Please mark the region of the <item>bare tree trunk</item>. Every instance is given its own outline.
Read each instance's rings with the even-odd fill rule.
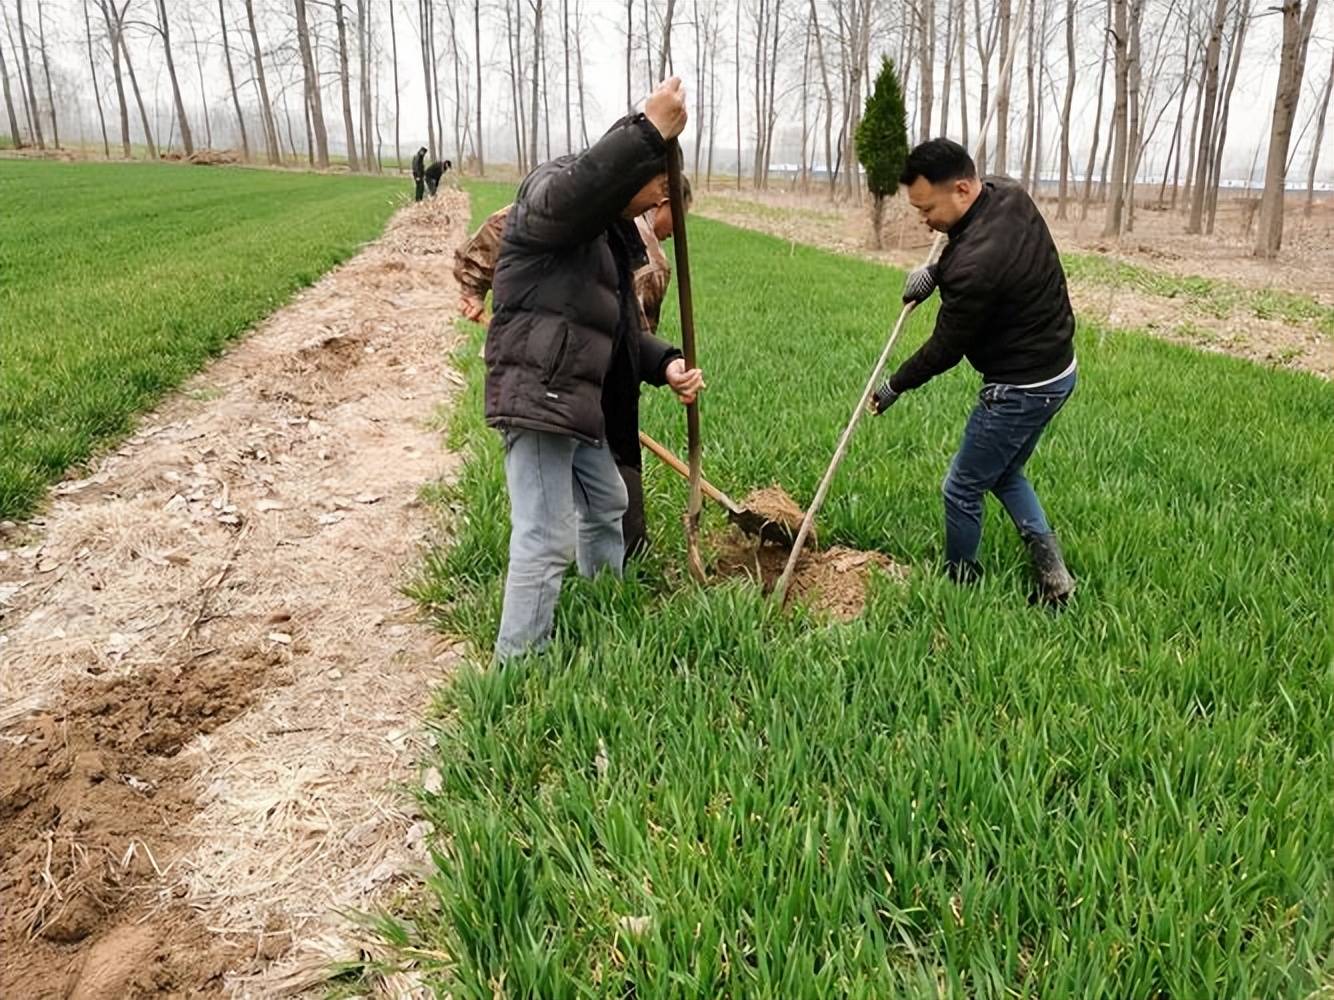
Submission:
[[[961,142],[967,150],[970,146],[968,100],[967,90],[966,25],[966,6],[964,0],[958,0],[958,7],[956,17],[956,28],[958,49],[957,60],[959,71],[959,84],[961,123]]]
[[[1058,208],[1056,219],[1064,221],[1067,217],[1067,202],[1069,194],[1069,179],[1071,155],[1070,132],[1073,95],[1076,79],[1075,42],[1075,23],[1076,9],[1075,0],[1066,0],[1066,15],[1067,77],[1061,124],[1061,149]]]
[[[995,5],[989,6],[990,16],[984,35],[980,1],[974,0],[974,31],[979,59],[981,80],[978,112],[980,124],[985,125],[988,116],[990,83],[989,77],[990,63],[995,46],[998,23],[998,13]],[[988,135],[984,131],[978,138],[978,144],[975,156],[976,164],[979,174],[988,174]]]
[[[271,165],[280,165],[281,159],[276,127],[266,81],[261,48],[258,35],[254,13],[253,0],[244,0],[253,50],[256,76],[260,98],[260,115],[265,132],[267,155]]]
[[[753,63],[754,81],[752,94],[754,107],[753,123],[755,140],[752,159],[752,189],[759,190],[762,184],[763,139],[764,133],[766,68],[765,63],[768,53],[767,39],[768,23],[768,0],[759,0],[755,10],[754,53]]]
[[[1214,119],[1218,88],[1218,69],[1222,38],[1229,0],[1217,0],[1206,51],[1204,77],[1204,103],[1202,113],[1198,154],[1196,158],[1190,215],[1187,227],[1188,234],[1200,234],[1202,227],[1208,172],[1211,159]]]
[[[150,158],[157,159],[158,155],[148,117],[125,38],[123,26],[124,11],[128,6],[128,1],[122,9],[120,26],[117,35],[126,69],[140,114],[142,126],[145,138],[145,144]]]
[[[1223,95],[1219,107],[1215,147],[1209,174],[1209,181],[1206,192],[1205,219],[1205,234],[1210,235],[1214,234],[1223,155],[1225,151],[1232,96],[1238,76],[1250,17],[1251,0],[1240,0],[1233,31],[1228,68],[1224,83]]]
[[[208,148],[213,148],[213,140],[211,130],[211,118],[208,107],[207,94],[205,89],[202,52],[198,36],[197,27],[193,14],[189,20],[192,39],[192,44],[196,57],[197,74],[199,84],[200,102],[203,110],[206,129],[206,143]]]
[[[439,58],[436,49],[435,10],[432,0],[427,0],[428,38],[428,49],[430,70],[428,84],[431,90],[436,119],[436,133],[440,147],[438,158],[445,159],[445,133],[443,117],[443,102],[441,98],[438,77]]]
[[[82,10],[84,18],[88,60],[103,143],[105,157],[110,160],[109,142],[101,93],[95,65],[90,16],[88,10],[88,0],[82,0]],[[18,129],[11,98],[8,77],[4,66],[2,54],[0,56],[0,76],[4,76],[4,89],[9,119],[15,147],[19,147]]]
[[[662,37],[660,42],[659,59],[659,68],[657,76],[659,81],[666,79],[668,70],[671,63],[671,35],[675,4],[675,0],[667,0],[667,5],[664,20]]]
[[[361,124],[361,147],[364,165],[369,173],[374,170],[374,162],[371,152],[374,141],[374,126],[371,103],[371,54],[370,21],[367,0],[357,0],[356,6],[358,27],[359,85]],[[457,74],[457,58],[454,61]]]
[[[643,34],[646,80],[646,93],[653,89],[655,82],[653,78],[653,63],[652,26],[650,14],[650,0],[644,0],[643,7],[643,19],[644,29]]]
[[[507,47],[509,59],[509,73],[511,86],[512,116],[519,172],[525,174],[524,140],[522,135],[523,121],[522,90],[522,80],[520,74],[520,65],[516,45],[518,29],[514,22],[512,7],[506,4],[505,10]]]
[[[304,83],[303,85],[303,119],[305,131],[307,159],[309,165],[313,170],[316,166],[315,151],[315,141],[310,104],[304,92]]]
[[[431,79],[431,58],[429,42],[430,25],[429,0],[418,0],[419,33],[424,79],[423,85],[426,102],[426,116],[428,127],[428,158],[435,160],[438,148],[436,137],[434,108],[433,104],[434,94]],[[507,23],[509,19],[508,5],[506,9]],[[522,169],[522,158],[520,154],[520,166]]]
[[[479,175],[484,176],[485,172],[484,158],[482,102],[483,98],[482,75],[482,55],[480,45],[480,0],[474,0],[474,37],[476,68],[476,125],[477,133],[476,148]]]
[[[919,134],[922,142],[930,138],[934,99],[934,74],[935,40],[936,29],[934,0],[920,0],[920,25],[921,43],[919,47],[921,79],[919,85]]]
[[[1164,170],[1158,201],[1159,210],[1166,208],[1167,165],[1174,165],[1173,190],[1173,207],[1174,209],[1179,177],[1181,153],[1181,141],[1184,129],[1184,111],[1192,65],[1191,58],[1191,33],[1187,29],[1183,53],[1183,63],[1180,96],[1173,137],[1169,145],[1168,160]]]
[[[33,125],[33,112],[34,102],[26,87],[22,67],[20,47],[15,39],[12,26],[9,19],[7,7],[0,3],[0,16],[3,20],[11,51],[14,56],[16,79],[18,79],[20,103],[24,116],[29,142],[33,141],[35,135]]]
[[[737,159],[736,190],[741,190],[742,157],[741,142],[741,109],[740,18],[740,4],[736,4],[736,10],[734,44],[735,90],[735,118]]]
[[[531,94],[530,123],[530,145],[531,161],[535,166],[538,161],[538,138],[539,86],[543,62],[543,39],[542,18],[543,0],[529,0],[534,17],[534,37],[533,74]]]
[[[4,47],[0,43],[0,80],[3,84],[3,89],[12,143],[15,149],[21,148],[23,144],[13,101],[7,66],[4,57]],[[90,69],[92,65],[91,29],[88,33]],[[85,1],[85,20],[87,20],[86,0]],[[105,143],[105,125],[103,121],[103,131]],[[96,78],[94,73],[94,86],[96,90]],[[107,153],[109,159],[109,147]]]
[[[26,81],[28,100],[31,107],[30,117],[34,138],[39,149],[45,149],[46,145],[40,121],[40,110],[37,103],[37,93],[35,88],[29,48],[27,40],[24,15],[23,0],[16,0],[17,8],[17,19],[22,60]]]
[[[1141,56],[1141,25],[1144,0],[1128,0],[1127,7],[1129,34],[1127,74],[1128,118],[1127,147],[1127,159],[1124,183],[1126,188],[1123,231],[1130,232],[1134,229],[1135,198],[1142,124],[1140,95],[1142,71]]]
[[[571,95],[569,31],[569,0],[561,0],[562,20],[563,78],[564,91],[566,154],[573,153],[572,113]]]
[[[295,0],[295,6],[298,41],[303,67],[305,105],[309,124],[314,140],[315,165],[320,169],[327,169],[329,165],[328,135],[323,113],[321,91],[317,67],[310,38],[310,27],[306,0]],[[397,76],[397,61],[395,52],[395,76]],[[393,7],[391,2],[391,23]]]
[[[625,60],[626,74],[625,78],[626,94],[625,106],[628,112],[634,105],[632,82],[633,26],[633,10],[634,0],[626,0],[626,27]]]
[[[338,46],[339,68],[339,79],[348,166],[352,172],[357,172],[359,168],[355,130],[352,112],[349,72],[349,60],[346,33],[346,24],[343,9],[343,0],[333,0]]]
[[[542,79],[542,0],[531,0],[528,4],[532,12],[532,106],[530,110],[530,128],[528,128],[528,163],[538,166],[538,85]]]
[[[694,68],[698,78],[695,87],[695,132],[692,175],[692,179],[697,185],[699,177],[699,164],[705,123],[704,106],[706,95],[706,79],[701,69],[703,46],[701,35],[701,19],[698,0],[693,0],[694,44]]]
[[[942,77],[942,100],[939,135],[947,135],[949,131],[953,63],[955,47],[955,9],[957,5],[955,0],[945,0],[946,6],[945,51],[945,60]]]
[[[37,9],[39,36],[39,49],[42,60],[53,134],[53,143],[56,148],[60,148],[60,142],[56,106],[51,79],[49,57],[45,37],[42,0],[38,0]]]
[[[165,0],[157,0],[158,16],[158,30],[163,42],[165,60],[172,89],[173,103],[185,153],[188,157],[194,150],[193,136],[185,112],[171,47],[169,23],[166,10]]]
[[[1035,21],[1036,15],[1036,0],[1030,0],[1027,6],[1027,11],[1029,20],[1026,43],[1026,59],[1025,78],[1027,101],[1024,136],[1022,141],[1021,184],[1031,195],[1033,170],[1035,127],[1037,114],[1041,106],[1035,99],[1035,84],[1034,49],[1037,41]]]
[[[545,139],[545,151],[544,160],[551,160],[550,111],[549,104],[551,89],[549,83],[549,61],[546,48],[543,43],[541,56],[539,63],[541,73],[543,118],[543,132]],[[544,42],[545,36],[544,30],[542,37]]]
[[[460,48],[458,44],[458,22],[454,5],[450,4],[445,8],[449,19],[451,60],[454,80],[453,118],[454,122],[454,147],[461,164],[464,156],[464,146],[463,135],[466,130],[467,111],[464,103]]]
[[[1006,175],[1008,167],[1008,127],[1010,112],[1010,100],[1011,74],[1008,55],[1014,44],[1011,0],[1000,0],[1000,51],[999,55],[1001,76],[998,82],[998,94],[996,110],[997,131],[994,173]]]
[[[706,48],[708,55],[709,70],[708,74],[710,95],[709,114],[709,137],[706,170],[706,189],[711,189],[715,143],[717,135],[717,119],[718,111],[717,88],[718,81],[717,70],[718,36],[721,25],[720,21],[721,13],[717,8],[713,8],[713,21],[710,41]]]
[[[1282,5],[1283,31],[1279,75],[1275,96],[1269,147],[1255,251],[1256,255],[1271,258],[1277,255],[1282,246],[1287,157],[1297,105],[1300,99],[1308,47],[1313,21],[1318,4],[1317,0],[1307,0],[1304,9],[1301,0],[1287,0]]]
[[[1127,13],[1127,0],[1112,0],[1114,20],[1113,34],[1115,55],[1115,100],[1113,116],[1113,157],[1108,189],[1109,201],[1103,231],[1103,237],[1119,237],[1122,229],[1128,137],[1128,89],[1129,35]]]
[[[763,185],[767,190],[772,157],[773,138],[777,119],[776,104],[776,73],[778,61],[778,49],[780,38],[781,24],[780,20],[782,0],[775,0],[774,12],[771,24],[772,32],[771,49],[768,62],[769,74],[767,89],[767,100],[764,142],[763,177]]]
[[[218,0],[218,7],[220,19],[221,32],[231,94],[242,142],[244,160],[252,159],[243,115],[239,99],[228,36],[224,4],[224,0]],[[127,157],[128,155],[128,138],[127,140]],[[122,109],[124,104],[122,97]]]
[[[1331,96],[1331,91],[1334,87],[1334,53],[1332,53],[1330,68],[1320,101],[1317,119],[1317,129],[1309,160],[1307,183],[1307,193],[1303,211],[1306,217],[1310,217],[1313,208],[1315,176],[1320,152],[1324,139],[1327,117]],[[13,113],[11,108],[11,123],[13,119]]]
[[[834,201],[837,181],[834,171],[832,145],[833,99],[819,18],[814,0],[809,0],[811,23],[815,39],[817,60],[820,70],[825,105],[824,126],[824,141],[825,167],[829,182],[829,200]]]

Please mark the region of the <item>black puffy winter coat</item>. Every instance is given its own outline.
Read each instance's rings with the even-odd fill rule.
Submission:
[[[662,386],[667,364],[681,353],[645,330],[633,288],[633,272],[645,259],[644,247],[633,222],[620,217],[635,195],[650,179],[665,171],[666,144],[650,121],[640,115],[608,133],[583,154],[558,158],[535,169],[522,183],[506,223],[492,287],[494,310],[486,341],[485,413],[489,424],[498,428],[517,427],[571,435],[593,445],[609,444],[619,460],[638,465],[638,384],[643,381]]]

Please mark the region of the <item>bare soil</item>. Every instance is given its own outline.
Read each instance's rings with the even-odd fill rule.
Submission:
[[[1183,213],[1148,208],[1158,193],[1142,190],[1135,231],[1115,241],[1100,237],[1101,207],[1093,204],[1088,218],[1080,221],[1078,204],[1070,205],[1070,220],[1056,220],[1056,204],[1043,201],[1044,212],[1060,249],[1102,255],[1163,274],[1221,280],[1242,289],[1260,292],[1273,290],[1304,295],[1327,307],[1334,307],[1334,200],[1317,201],[1308,219],[1297,199],[1290,200],[1282,254],[1271,262],[1252,256],[1254,199],[1227,196],[1221,200],[1214,235],[1186,235]],[[1113,327],[1141,330],[1179,343],[1236,356],[1270,366],[1296,369],[1334,380],[1334,339],[1314,321],[1262,318],[1242,303],[1221,303],[1217,298],[1159,295],[1137,287],[1116,286],[1076,276],[1069,283],[1077,314]],[[882,249],[874,249],[868,208],[818,195],[775,189],[762,192],[718,190],[696,194],[697,211],[706,216],[787,239],[907,268],[922,262],[932,238],[901,199],[891,199],[886,208]]]
[[[277,996],[308,989],[327,977],[332,960],[357,961],[372,947],[346,914],[374,907],[420,874],[428,828],[395,785],[413,776],[430,689],[454,659],[400,591],[433,527],[417,491],[451,468],[431,421],[458,378],[446,366],[455,300],[446,260],[468,223],[467,197],[443,188],[439,198],[400,211],[381,238],[277,312],[156,411],[124,445],[54,490],[44,517],[0,528],[0,951],[0,997]],[[415,995],[415,983],[380,983],[394,995]]]
[[[840,621],[851,621],[864,611],[872,571],[878,571],[895,580],[906,580],[909,570],[880,552],[857,550],[840,546],[821,549],[807,545],[800,556],[790,587],[791,598],[804,604],[816,612]],[[759,585],[766,594],[772,591],[785,567],[791,551],[787,546],[763,543],[733,530],[717,541],[713,572],[721,578],[746,577]]]

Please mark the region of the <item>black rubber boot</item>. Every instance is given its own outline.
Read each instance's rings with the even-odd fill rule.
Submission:
[[[981,565],[977,561],[968,560],[960,562],[947,562],[946,567],[946,574],[951,581],[960,585],[970,585],[979,582],[983,574]]]
[[[1036,588],[1031,600],[1036,603],[1063,607],[1075,590],[1075,580],[1065,566],[1059,540],[1054,532],[1045,534],[1026,536],[1025,540],[1032,562]]]

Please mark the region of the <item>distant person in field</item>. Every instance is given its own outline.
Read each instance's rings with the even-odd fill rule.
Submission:
[[[426,167],[424,174],[426,186],[431,197],[435,197],[442,177],[452,166],[452,162],[448,160],[436,161]]]
[[[521,184],[504,227],[492,285],[494,312],[486,338],[485,416],[503,435],[511,524],[510,547],[496,657],[500,662],[548,644],[564,572],[573,559],[585,577],[605,568],[620,575],[625,549],[622,522],[629,500],[608,441],[635,432],[640,381],[670,386],[682,402],[692,402],[704,383],[700,370],[686,368],[679,351],[649,333],[635,293],[633,274],[646,252],[634,219],[662,201],[667,185],[667,155],[681,155],[672,140],[683,131],[688,113],[680,80],[672,77],[647,97],[643,112],[619,120],[591,149],[539,165]]]
[[[415,192],[414,201],[421,201],[425,194],[425,161],[428,151],[426,147],[421,147],[414,156],[411,165],[412,174],[415,184]]]
[[[1065,565],[1060,543],[1024,470],[1047,426],[1067,401],[1076,386],[1075,322],[1056,246],[1036,205],[1021,186],[1004,176],[979,179],[972,159],[961,145],[940,137],[913,148],[899,179],[926,226],[950,238],[938,263],[910,273],[903,292],[903,302],[923,302],[939,287],[941,304],[932,336],[875,391],[868,403],[874,413],[884,413],[899,397],[966,359],[982,376],[983,385],[943,484],[946,570],[954,581],[971,582],[980,576],[979,552],[984,497],[989,491],[1002,503],[1017,528],[1030,554],[1036,580],[1035,600],[1063,605],[1076,585]]]
[[[657,332],[662,302],[671,279],[671,268],[660,243],[672,236],[674,227],[670,201],[664,194],[662,198],[634,220],[644,247],[645,259],[635,262],[634,287],[643,315],[642,324],[651,334]],[[513,206],[509,205],[492,214],[463,247],[456,251],[454,273],[461,292],[460,312],[464,317],[475,322],[483,321],[485,297],[490,290],[506,221]],[[608,426],[607,439],[628,494],[628,507],[622,523],[626,560],[645,551],[648,545],[642,486],[642,462],[638,436],[638,408],[636,403],[628,420]],[[692,200],[689,180],[683,177],[685,203],[688,210]]]

